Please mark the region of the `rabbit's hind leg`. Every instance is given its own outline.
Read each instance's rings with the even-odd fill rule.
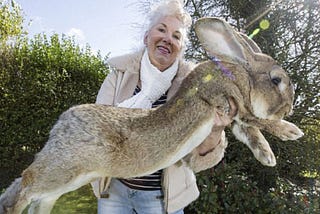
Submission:
[[[45,184],[41,184],[33,183],[34,186],[30,185],[30,192],[35,192],[32,197],[32,201],[27,214],[45,214],[50,213],[57,199],[64,194],[75,190],[89,183],[93,180],[101,177],[101,174],[94,172],[88,173],[79,175],[75,178],[68,182],[64,184],[60,183],[60,187],[58,182],[55,184],[51,184],[51,186],[56,188],[45,189]],[[38,188],[42,186],[44,188]]]
[[[56,200],[61,196],[59,195],[54,196],[52,195],[53,196],[41,199],[35,200],[37,201],[32,201],[30,206],[28,210],[28,214],[50,214],[52,209],[54,205]]]

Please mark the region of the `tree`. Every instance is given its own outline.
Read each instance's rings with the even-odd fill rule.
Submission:
[[[224,18],[237,29],[249,35],[256,29],[261,30],[252,38],[257,42],[264,52],[274,57],[288,72],[295,86],[296,93],[294,113],[289,119],[305,131],[305,136],[297,142],[282,142],[264,132],[276,156],[278,164],[275,168],[268,168],[260,165],[246,148],[240,144],[229,134],[229,144],[225,158],[222,163],[213,169],[197,174],[201,196],[189,209],[194,213],[241,213],[245,212],[264,213],[299,213],[308,211],[319,212],[319,190],[316,191],[316,183],[319,178],[319,156],[320,150],[319,131],[319,62],[320,50],[319,46],[320,36],[319,28],[320,8],[319,2],[315,0],[304,1],[300,0],[288,1],[251,1],[245,0],[235,1],[231,0],[227,1],[187,0],[186,5],[194,20],[204,16],[216,16]],[[198,61],[207,60],[207,55],[200,46],[192,28],[190,35],[190,43],[185,57]],[[267,19],[271,25],[266,31],[260,28],[259,24],[262,19]]]
[[[24,20],[22,15],[22,11],[18,4],[16,4],[14,0],[12,0],[9,2],[5,0],[1,0],[0,3],[0,47],[4,45],[8,42],[8,40],[17,36],[20,36],[25,33],[24,29],[23,28],[23,22]]]

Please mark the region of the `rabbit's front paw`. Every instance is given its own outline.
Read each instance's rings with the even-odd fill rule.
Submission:
[[[252,150],[253,153],[256,159],[264,165],[267,166],[275,166],[276,164],[276,159],[274,155],[274,154],[269,146],[269,144],[266,148],[262,148],[265,146],[263,146],[258,149]]]
[[[260,130],[256,127],[244,126],[234,122],[233,126],[232,131],[236,138],[241,141],[247,145],[254,155],[256,159],[264,165],[269,166],[275,166],[276,164],[276,159],[268,142],[264,137]]]
[[[294,124],[284,120],[281,120],[281,127],[279,127],[279,138],[285,141],[288,140],[296,140],[304,135],[304,133],[295,125]]]

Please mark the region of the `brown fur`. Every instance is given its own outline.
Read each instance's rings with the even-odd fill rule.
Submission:
[[[293,124],[281,119],[291,111],[293,99],[293,88],[287,75],[271,57],[255,52],[260,50],[255,43],[232,29],[227,23],[219,19],[208,18],[199,20],[196,24],[196,31],[200,41],[210,54],[218,56],[222,61],[223,66],[234,74],[234,80],[222,73],[220,69],[211,61],[200,63],[184,81],[176,95],[164,105],[155,110],[128,109],[92,104],[79,105],[70,109],[62,114],[50,133],[49,139],[45,146],[36,156],[35,160],[22,174],[23,181],[18,180],[0,197],[0,208],[7,211],[0,211],[0,213],[21,213],[26,206],[30,203],[29,213],[50,213],[54,203],[62,194],[76,189],[100,177],[121,177],[125,178],[144,175],[169,166],[182,159],[188,164],[192,165],[194,149],[208,136],[213,126],[215,111],[227,111],[229,107],[227,99],[232,96],[239,108],[233,124],[233,132],[237,138],[247,144],[261,163],[270,166],[275,166],[275,158],[268,143],[261,133],[259,129],[263,129],[285,140],[295,140],[304,134]],[[272,81],[279,77],[281,81],[278,85]]]

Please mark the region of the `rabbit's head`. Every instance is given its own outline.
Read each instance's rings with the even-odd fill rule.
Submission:
[[[209,54],[220,59],[222,63],[233,64],[236,68],[231,70],[236,78],[232,81],[240,83],[242,81],[247,89],[242,92],[242,96],[249,96],[245,99],[251,103],[246,108],[252,112],[252,114],[259,118],[273,120],[278,120],[291,113],[293,104],[294,94],[294,90],[289,78],[285,71],[278,65],[276,61],[269,56],[262,53],[260,49],[254,41],[245,35],[234,30],[228,23],[221,19],[215,18],[202,18],[197,21],[195,25],[196,34],[202,46]],[[237,75],[237,72],[246,72],[247,79],[240,79],[241,75]]]

